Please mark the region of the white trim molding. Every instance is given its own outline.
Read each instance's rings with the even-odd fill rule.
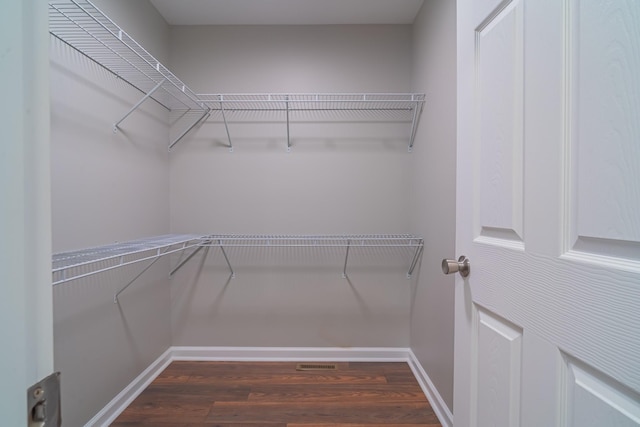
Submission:
[[[408,363],[414,375],[431,405],[433,410],[443,427],[453,427],[453,415],[422,366],[419,362],[413,351],[409,349]]]
[[[109,426],[133,401],[136,397],[143,392],[150,383],[173,361],[172,356],[172,348],[170,347],[141,373],[90,420],[85,425],[85,427],[102,426]]]
[[[453,427],[452,415],[447,406],[413,353],[410,348],[322,348],[304,347],[300,348],[292,347],[171,347],[137,377],[84,426],[86,427],[101,426],[109,426],[128,406],[172,361],[251,361],[255,362],[302,361],[369,362],[407,362],[443,427]]]
[[[172,360],[217,361],[234,361],[238,362],[247,361],[281,362],[294,361],[317,361],[356,362],[360,361],[381,362],[390,362],[407,361],[409,349],[405,348],[357,348],[287,347],[172,347]]]

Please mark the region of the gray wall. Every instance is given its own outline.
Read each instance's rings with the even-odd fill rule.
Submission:
[[[411,229],[425,238],[425,247],[419,281],[412,304],[411,317],[411,348],[428,374],[449,408],[453,408],[454,290],[454,277],[441,274],[440,263],[443,257],[451,258],[455,256],[456,133],[456,19],[455,2],[447,0],[427,0],[424,4],[414,24],[413,69],[413,90],[425,92],[427,100],[417,136],[411,166],[413,187],[410,207],[411,217]]]
[[[369,117],[297,115],[291,127],[293,150],[287,154],[284,116],[258,115],[246,117],[231,116],[229,126],[235,145],[233,154],[228,151],[225,131],[220,117],[214,116],[183,141],[171,155],[171,227],[173,232],[294,234],[409,233],[410,155],[407,151],[409,129],[407,123],[365,123]],[[307,251],[255,249],[228,253],[237,268],[237,277],[227,283],[228,271],[219,250],[211,250],[203,266],[194,261],[172,281],[172,328],[174,345],[295,346],[409,346],[409,282],[404,275],[412,254],[397,252],[352,251],[351,284],[340,277],[345,250]],[[198,92],[409,92],[411,69],[411,26],[232,26],[171,28],[171,69]]]
[[[122,296],[120,306],[112,303],[112,295],[144,266],[131,267],[54,288],[55,364],[63,373],[63,401],[66,424],[77,425],[87,420],[170,345],[411,347],[451,409],[453,398],[453,279],[440,274],[439,259],[455,254],[455,3],[444,0],[427,0],[414,26],[212,27],[168,27],[147,1],[101,0],[97,5],[160,60],[197,92],[426,92],[427,101],[412,155],[407,152],[408,127],[391,117],[375,124],[364,116],[298,115],[291,127],[293,150],[287,154],[283,116],[230,116],[230,129],[236,149],[230,154],[221,117],[214,115],[167,155],[166,146],[174,119],[151,101],[123,124],[124,130],[114,135],[110,127],[141,95],[106,72],[58,43],[52,44],[52,176],[54,252],[173,232],[299,234],[413,233],[425,236],[426,244],[420,275],[409,281],[404,276],[412,254],[408,251],[352,250],[347,281],[341,277],[344,252],[338,249],[227,249],[237,275],[231,279],[219,248],[201,252],[168,283],[168,259],[156,264]]]
[[[151,100],[122,124],[123,131],[113,134],[111,125],[141,97],[140,93],[76,52],[52,38],[51,49],[51,171],[53,252],[58,252],[169,233],[168,112]],[[86,422],[137,375],[170,346],[168,260],[160,261],[121,296],[119,305],[113,304],[113,295],[143,268],[142,264],[59,285],[54,288],[54,365],[62,374],[62,400],[65,425],[76,426]],[[126,21],[122,26],[134,37],[145,43],[150,41],[152,54],[167,58],[168,27],[147,1],[101,1],[114,21]]]

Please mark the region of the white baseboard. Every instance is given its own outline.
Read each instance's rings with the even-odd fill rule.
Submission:
[[[117,395],[100,411],[90,420],[85,425],[85,427],[102,426],[109,426],[133,401],[172,361],[171,354],[172,349],[169,348],[153,362],[139,375]]]
[[[108,427],[128,406],[172,361],[262,361],[266,362],[289,361],[332,361],[339,362],[343,361],[358,362],[407,362],[421,387],[431,404],[436,415],[444,427],[452,427],[452,417],[451,413],[413,353],[410,348],[323,348],[261,347],[171,347],[126,387],[84,426],[86,427],[101,426]]]
[[[453,427],[453,415],[423,368],[416,357],[413,351],[409,350],[408,363],[414,374],[424,393],[431,404],[433,410],[443,427]]]
[[[173,347],[172,356],[174,360],[217,361],[270,361],[274,362],[283,361],[350,361],[354,362],[361,361],[382,362],[407,361],[409,349],[405,348],[352,348],[278,347]]]

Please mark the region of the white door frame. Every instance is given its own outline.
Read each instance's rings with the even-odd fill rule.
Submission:
[[[3,425],[21,426],[27,423],[27,388],[53,372],[52,290],[51,281],[51,234],[49,130],[49,58],[48,15],[47,2],[40,0],[8,0],[3,3],[0,15],[0,79],[2,87],[0,102],[0,214],[0,280],[3,290],[0,300],[0,336],[3,348],[0,352],[1,380],[0,410]]]

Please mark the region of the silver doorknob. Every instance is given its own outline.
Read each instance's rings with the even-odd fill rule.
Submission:
[[[462,277],[467,277],[470,272],[470,260],[465,256],[463,255],[459,257],[458,261],[447,259],[442,259],[442,270],[444,274],[451,274],[459,272]]]

